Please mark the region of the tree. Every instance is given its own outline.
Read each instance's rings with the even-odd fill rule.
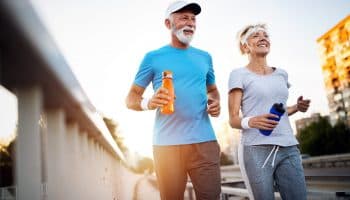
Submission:
[[[220,157],[220,165],[223,165],[221,166],[226,165],[232,165],[233,163],[234,162],[230,159],[228,158],[230,157],[223,152],[221,152]]]
[[[312,156],[325,155],[329,154],[344,153],[350,152],[350,133],[349,128],[342,122],[338,122],[333,128],[326,117],[320,117],[319,121],[311,123],[310,125],[301,130],[297,137],[300,144],[301,153],[308,154]]]
[[[138,162],[138,164],[135,170],[138,173],[144,173],[146,172],[150,174],[154,172],[154,168],[153,161],[151,158],[146,157],[142,157]]]
[[[124,143],[124,138],[121,137],[118,130],[119,124],[115,121],[112,119],[105,117],[103,117],[103,120],[105,123],[113,138],[116,142],[118,146],[124,154],[128,149]]]
[[[350,152],[350,130],[348,126],[343,122],[338,122],[333,128],[331,138],[327,144],[328,144],[326,147],[327,151],[331,154],[341,153],[345,153]]]
[[[14,142],[16,141],[12,141],[7,147],[4,147],[0,148],[0,187],[3,187],[10,186],[14,185],[13,166],[13,157],[12,157],[14,149]]]
[[[124,138],[121,137],[118,130],[118,123],[116,122],[112,119],[105,117],[102,118],[105,123],[113,138],[116,142],[118,146],[124,154],[125,155],[129,155],[129,151],[128,147],[124,144]],[[137,155],[137,166],[131,166],[130,163],[124,163],[125,166],[131,170],[136,173],[146,173],[144,172],[153,173],[154,171],[153,160],[150,158]]]

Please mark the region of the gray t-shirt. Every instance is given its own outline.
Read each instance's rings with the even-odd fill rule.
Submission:
[[[271,74],[265,75],[260,75],[251,71],[246,67],[242,67],[232,71],[230,74],[228,86],[229,92],[233,89],[237,88],[242,89],[243,95],[241,105],[241,110],[243,117],[251,117],[269,113],[271,106],[275,103],[283,103],[286,110],[287,108],[286,104],[289,94],[288,89],[290,85],[288,82],[288,73],[282,69],[276,68]],[[279,123],[269,136],[266,136],[260,133],[258,129],[254,128],[246,129],[242,130],[241,144],[246,145],[257,145],[268,144],[284,146],[290,146],[298,144],[298,142],[293,134],[293,131],[290,124],[287,111],[281,118]]]

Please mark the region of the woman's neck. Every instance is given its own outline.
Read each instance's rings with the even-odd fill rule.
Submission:
[[[267,57],[252,57],[251,56],[250,61],[247,66],[249,69],[259,74],[263,74],[264,75],[269,73],[270,72],[270,68],[267,63],[266,58]]]
[[[260,69],[268,66],[267,64],[266,57],[253,57],[255,58],[251,58],[249,62],[248,66],[254,69]]]

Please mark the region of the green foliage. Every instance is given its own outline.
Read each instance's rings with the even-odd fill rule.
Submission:
[[[221,166],[228,165],[232,165],[233,163],[234,162],[230,159],[228,158],[230,157],[223,152],[221,152],[220,159],[220,164]]]
[[[13,165],[13,159],[12,154],[14,150],[14,141],[13,141],[6,147],[2,147],[0,150],[0,187],[3,187],[10,186],[14,185],[14,181],[13,170],[14,170]]]
[[[333,133],[332,138],[334,138],[329,141],[329,151],[331,154],[340,153],[346,153],[350,152],[350,130],[348,126],[347,126],[343,123],[338,123],[334,126],[333,131],[334,129]],[[336,148],[331,148],[334,147]]]
[[[124,153],[128,151],[128,149],[125,145],[124,143],[124,139],[121,137],[120,136],[118,130],[119,124],[112,119],[105,117],[103,117],[103,120],[105,123],[113,138],[116,142],[121,151]]]
[[[148,173],[150,174],[154,172],[154,168],[153,161],[151,158],[146,157],[142,157],[138,162],[137,167],[133,170],[137,173]]]
[[[105,123],[113,138],[116,142],[121,151],[125,154],[123,155],[128,155],[129,150],[127,146],[124,144],[124,140],[120,135],[118,129],[118,123],[116,122],[112,119],[105,117],[102,118]],[[137,165],[135,166],[131,166],[130,163],[124,163],[124,166],[136,173],[153,173],[154,169],[153,160],[147,157],[145,157],[137,155]]]
[[[312,156],[325,155],[342,153],[346,153],[350,152],[350,133],[349,128],[342,122],[338,122],[333,128],[325,117],[321,117],[318,121],[313,123],[301,130],[297,137],[300,144],[300,149],[302,154],[308,154]]]

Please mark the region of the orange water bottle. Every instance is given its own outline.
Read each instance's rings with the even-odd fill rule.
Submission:
[[[161,113],[164,114],[172,114],[174,111],[174,96],[175,98],[174,92],[173,79],[172,72],[170,71],[164,71],[162,74],[162,87],[166,88],[168,90],[168,94],[169,94],[171,98],[168,103],[169,104],[164,105],[161,109]]]

